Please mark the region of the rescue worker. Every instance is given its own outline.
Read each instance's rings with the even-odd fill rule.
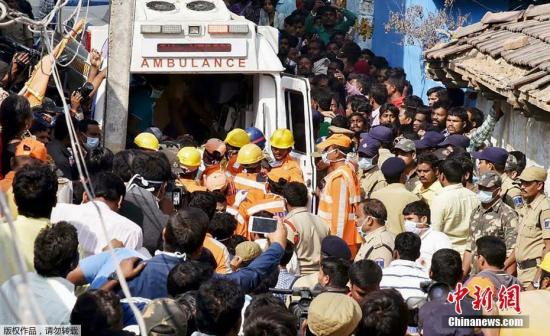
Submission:
[[[242,171],[242,167],[237,162],[237,153],[242,147],[250,142],[249,136],[244,130],[239,128],[235,128],[227,134],[225,141],[226,147],[226,161],[222,163],[222,167],[226,170],[226,175],[231,178],[235,176]]]
[[[543,168],[531,166],[525,169],[518,178],[521,182],[521,192],[526,204],[521,210],[522,216],[518,228],[515,255],[517,261],[518,277],[524,288],[533,288],[533,283],[538,280],[539,271],[537,271],[537,266],[541,261],[543,256],[550,251],[550,201],[544,192],[544,185],[547,178],[547,171]]]
[[[215,172],[223,171],[221,164],[221,162],[225,155],[227,149],[225,144],[222,140],[215,138],[211,138],[205,143],[204,148],[202,155],[202,161],[197,176],[197,180],[200,181],[204,186],[204,182],[208,177],[209,175]]]
[[[364,240],[354,261],[366,259],[373,261],[383,268],[389,265],[393,259],[393,254],[395,235],[386,229],[385,224],[387,217],[387,212],[386,208],[382,202],[376,199],[368,199],[359,205],[357,211],[357,230]]]
[[[235,176],[233,180],[234,187],[237,193],[244,191],[257,190],[265,192],[266,188],[267,177],[263,171],[262,173],[262,161],[264,158],[264,154],[260,147],[254,144],[245,144],[239,151],[237,156],[236,163],[240,165],[242,171]]]
[[[283,218],[287,213],[286,204],[284,198],[280,194],[289,177],[289,175],[282,171],[283,175],[272,171],[267,174],[267,181],[265,184],[265,190],[251,189],[246,191],[246,196],[243,201],[238,203],[237,228],[234,233],[252,240],[252,236],[248,230],[249,217],[261,211],[266,211],[274,215]],[[296,228],[285,222],[288,230],[295,232]]]
[[[381,166],[381,170],[388,184],[387,186],[371,194],[371,197],[379,200],[383,202],[388,212],[388,220],[386,224],[387,229],[396,235],[404,231],[403,225],[404,221],[403,209],[410,203],[420,200],[420,198],[406,189],[404,172],[406,167],[405,162],[401,159],[397,157],[393,157],[386,160]]]
[[[180,168],[180,172],[177,177],[176,184],[184,187],[190,193],[197,191],[206,191],[206,188],[200,185],[196,180],[198,169],[201,163],[201,153],[197,148],[193,147],[184,147],[178,151],[177,156],[179,162]]]
[[[501,177],[502,181],[501,191],[500,195],[506,204],[517,210],[524,205],[524,201],[521,195],[521,190],[515,185],[513,180],[505,173],[506,164],[509,154],[505,149],[496,147],[487,147],[482,151],[473,153],[473,157],[479,160],[479,174],[482,174],[488,171],[497,171]]]
[[[158,151],[160,147],[159,141],[155,135],[151,133],[145,132],[138,134],[134,139],[134,144],[140,149],[152,151]]]
[[[346,157],[352,146],[352,140],[347,136],[340,134],[334,134],[318,145],[318,149],[322,152],[322,161],[328,165],[327,172],[327,176],[322,180],[322,184],[318,214],[322,218],[329,224],[331,233],[343,239],[348,245],[354,257],[357,253],[361,240],[355,228],[355,213],[356,207],[360,200],[360,191],[359,184],[356,173],[350,165],[346,164]]]
[[[358,150],[358,174],[360,182],[361,193],[362,199],[370,198],[372,193],[385,187],[387,183],[379,168],[378,163],[380,144],[378,141],[372,138],[368,134],[364,133],[361,136],[361,141]]]
[[[280,170],[286,171],[291,179],[286,182],[295,182],[304,183],[303,174],[298,162],[293,159],[290,155],[294,142],[293,132],[287,129],[277,129],[272,135],[270,139],[270,145],[274,160],[270,162],[271,170],[276,174],[281,174]]]
[[[264,135],[262,131],[255,127],[249,127],[245,129],[245,130],[249,137],[250,141],[250,143],[258,145],[263,151],[265,148],[266,140]]]
[[[481,205],[475,209],[471,216],[470,223],[470,229],[468,243],[469,245],[466,250],[463,257],[463,268],[465,277],[469,272],[470,268],[473,263],[473,256],[477,254],[476,241],[483,236],[494,236],[498,237],[505,243],[507,250],[507,259],[504,266],[505,269],[515,264],[514,253],[514,249],[517,237],[517,228],[518,214],[499,197],[502,185],[502,180],[499,174],[495,171],[489,171],[481,176],[478,183],[479,190],[477,194]],[[472,274],[475,274],[480,270],[474,269]],[[509,273],[516,270],[512,269]]]

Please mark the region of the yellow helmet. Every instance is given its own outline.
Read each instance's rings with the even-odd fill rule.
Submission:
[[[144,132],[137,135],[134,140],[134,144],[138,146],[139,148],[152,150],[154,151],[158,151],[160,147],[159,141],[156,136],[151,133],[145,132]]]
[[[228,133],[226,137],[225,142],[230,145],[237,148],[241,148],[245,145],[250,143],[250,139],[248,134],[247,134],[245,130],[238,128],[232,130]]]
[[[293,147],[294,143],[293,133],[288,129],[284,128],[280,129],[277,129],[272,135],[270,139],[270,143],[272,147],[283,149],[287,149]]]
[[[260,147],[254,144],[245,144],[239,151],[237,157],[237,163],[245,165],[257,163],[261,161],[264,157],[263,152]]]
[[[201,153],[197,148],[193,147],[184,147],[178,151],[177,156],[178,159],[180,164],[181,165],[192,168],[200,166],[202,157]]]

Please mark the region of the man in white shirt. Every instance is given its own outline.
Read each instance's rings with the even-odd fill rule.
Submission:
[[[13,276],[0,287],[2,298],[0,306],[0,325],[15,325],[28,322],[29,318],[36,317],[39,313],[43,318],[45,323],[49,325],[65,325],[70,323],[70,315],[76,300],[74,293],[74,285],[65,278],[78,264],[79,257],[78,250],[78,241],[76,229],[66,222],[61,222],[44,228],[36,238],[34,252],[34,265],[36,272],[26,273],[28,287],[22,287],[24,283],[22,274]],[[28,300],[22,295],[22,291],[26,291]]]
[[[417,234],[421,240],[420,256],[417,260],[417,263],[421,265],[426,271],[430,271],[432,255],[441,248],[452,248],[452,244],[448,236],[444,233],[432,230],[430,226],[430,207],[425,201],[417,201],[408,204],[403,211],[405,231]]]
[[[427,272],[420,266],[416,264],[416,260],[420,257],[420,252],[421,240],[419,236],[411,232],[403,232],[396,236],[395,242],[394,259],[389,266],[382,270],[383,274],[380,285],[380,289],[393,288],[399,291],[403,297],[405,301],[409,298],[414,297],[425,297],[426,295],[419,286],[422,282],[430,280]]]
[[[380,106],[387,102],[388,96],[386,87],[382,84],[377,84],[372,86],[369,92],[369,101],[372,106],[373,110],[371,114],[371,122],[372,120],[371,127],[376,126],[380,124]]]
[[[95,197],[92,201],[88,193],[84,193],[83,200],[83,204],[78,205],[68,204],[59,204],[53,209],[51,217],[51,222],[66,221],[73,225],[77,229],[79,241],[86,257],[100,253],[108,245],[108,239],[115,239],[121,241],[126,248],[138,250],[142,248],[143,240],[142,229],[135,223],[117,213],[122,203],[126,191],[124,183],[120,178],[111,173],[99,173],[92,177]],[[109,237],[105,237],[102,226],[102,220]]]
[[[469,233],[471,213],[479,206],[479,202],[475,193],[464,187],[462,183],[464,172],[461,162],[453,159],[447,159],[439,165],[439,181],[443,187],[434,198],[431,205],[431,214],[432,230],[445,233],[451,240],[454,249],[463,255],[467,247]]]

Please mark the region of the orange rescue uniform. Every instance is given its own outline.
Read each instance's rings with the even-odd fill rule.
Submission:
[[[286,208],[284,198],[278,195],[270,193],[264,194],[266,193],[256,190],[249,191],[245,200],[238,206],[237,223],[237,229],[235,230],[235,234],[243,236],[250,240],[252,236],[248,229],[248,223],[250,216],[254,215],[254,214],[264,210],[269,212],[276,216],[283,217],[286,215]]]
[[[282,162],[281,166],[272,168],[270,172],[280,175],[289,175],[290,179],[288,182],[295,182],[304,183],[303,173],[300,167],[298,162],[289,155],[288,154]]]
[[[343,165],[327,175],[324,179],[325,184],[320,195],[320,201],[318,211],[318,215],[330,224],[330,232],[346,241],[351,250],[354,258],[358,250],[358,246],[362,241],[356,229],[356,220],[355,215],[356,207],[360,201],[360,189],[358,180],[353,168],[348,165]]]

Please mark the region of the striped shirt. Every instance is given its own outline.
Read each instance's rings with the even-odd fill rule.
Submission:
[[[424,269],[413,261],[399,259],[391,262],[389,266],[383,269],[382,268],[383,276],[380,284],[380,288],[394,288],[399,291],[405,300],[411,297],[424,297],[427,295],[420,289],[420,282],[429,281],[430,279],[428,275]]]
[[[108,241],[104,235],[98,210],[100,211],[108,234],[108,239],[116,239],[122,242],[126,248],[132,249],[136,250],[142,248],[143,240],[142,230],[137,224],[113,211],[104,202],[98,201],[94,201],[78,205],[58,203],[52,211],[51,218],[51,223],[56,223],[60,221],[67,221],[77,229],[79,244],[84,253],[85,257],[101,253]],[[94,205],[97,205],[97,209]]]

